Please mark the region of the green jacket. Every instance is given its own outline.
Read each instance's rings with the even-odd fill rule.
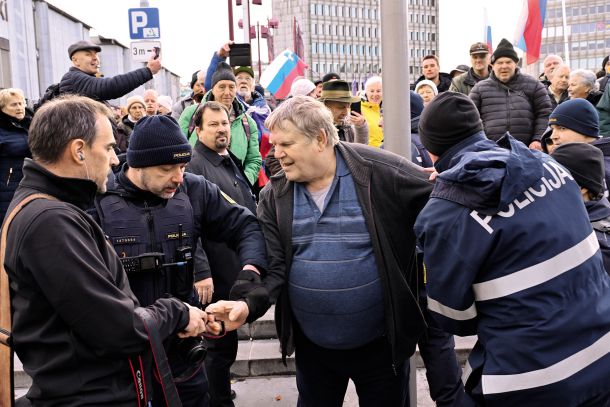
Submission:
[[[596,107],[599,114],[599,129],[600,135],[606,137],[610,137],[610,92],[604,92]]]
[[[231,122],[231,136],[229,148],[234,155],[239,158],[244,168],[244,171],[249,181],[252,185],[256,184],[259,172],[262,166],[262,159],[259,150],[258,132],[256,122],[246,114],[246,108],[236,97],[233,102],[233,110],[236,115],[235,119]],[[188,135],[188,129],[191,119],[199,105],[194,104],[184,109],[179,119],[179,123],[182,131],[189,138],[189,142],[194,145],[197,139],[195,131]],[[202,103],[204,103],[210,100],[214,100],[212,93],[209,90],[204,97]],[[250,131],[249,141],[246,136],[246,130],[243,121],[244,116],[248,123]]]

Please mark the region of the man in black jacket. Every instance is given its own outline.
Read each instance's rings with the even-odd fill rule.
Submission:
[[[127,73],[108,78],[97,77],[99,61],[97,54],[101,51],[101,47],[87,40],[82,40],[69,46],[68,52],[72,65],[68,72],[63,76],[59,84],[59,94],[71,93],[86,96],[98,101],[104,101],[121,97],[152,79],[154,74],[158,73],[161,69],[161,60],[154,53],[147,62],[147,66]]]
[[[237,300],[232,306],[248,308],[250,321],[257,318],[257,307],[264,312],[268,306],[266,295],[249,296],[251,291],[261,286],[260,276],[266,268],[266,254],[264,238],[255,216],[249,211],[224,197],[216,186],[202,177],[183,172],[191,157],[191,147],[174,118],[162,115],[143,117],[134,127],[127,153],[127,162],[118,174],[112,175],[107,193],[97,198],[95,206],[101,227],[109,237],[117,253],[129,264],[136,259],[157,259],[160,266],[141,271],[136,267],[127,274],[130,284],[141,304],[148,304],[168,294],[187,302],[194,302],[193,279],[193,254],[200,238],[212,239],[225,243],[239,254],[232,276],[234,281],[240,272],[238,285],[248,281],[250,289],[235,287],[229,298]],[[189,379],[177,384],[183,406],[202,407],[207,406],[207,384],[201,360],[186,357],[183,343],[168,343],[168,354],[174,375],[185,376]],[[184,375],[193,365],[199,366],[198,372]],[[187,353],[196,348],[188,346]]]
[[[413,226],[418,213],[425,204],[432,188],[423,170],[399,156],[377,148],[339,141],[331,113],[319,102],[307,96],[296,96],[284,102],[271,114],[266,123],[271,132],[270,138],[283,171],[273,177],[261,192],[257,212],[267,243],[269,258],[269,268],[265,283],[273,299],[277,299],[275,319],[283,357],[295,351],[296,372],[300,406],[341,406],[349,378],[354,381],[359,397],[360,406],[403,406],[405,362],[414,353],[416,342],[426,327],[416,299],[416,259]]]
[[[232,154],[228,148],[230,141],[230,124],[229,113],[224,105],[212,100],[201,105],[194,114],[195,131],[199,140],[195,143],[192,159],[188,165],[186,171],[203,176],[209,181],[215,184],[232,200],[256,213],[256,204],[252,189],[242,168],[239,159]],[[234,283],[240,268],[240,262],[238,254],[224,243],[205,239],[203,245],[211,271],[211,277],[195,283],[201,302],[206,303],[229,299],[230,289]],[[236,358],[238,341],[236,332],[229,332],[224,338],[206,340],[208,347],[208,353],[205,361],[207,374],[210,386],[211,407],[233,406],[231,399],[235,393],[230,390],[230,369]],[[200,257],[196,256],[195,263]]]
[[[439,94],[440,93],[447,91],[451,85],[452,81],[452,77],[448,73],[440,72],[440,64],[438,56],[434,55],[426,55],[422,60],[422,74],[415,83],[414,86],[424,79],[431,80],[436,86]]]
[[[50,101],[37,112],[29,130],[29,142],[34,160],[27,159],[23,169],[24,177],[14,196],[9,211],[28,196],[39,193],[50,195],[54,199],[37,199],[26,205],[10,224],[4,264],[10,281],[14,349],[33,381],[27,397],[36,406],[57,406],[104,405],[123,406],[146,405],[147,397],[136,396],[135,372],[142,373],[139,355],[144,355],[149,347],[148,329],[139,317],[143,310],[131,290],[121,263],[102,230],[84,210],[92,204],[96,192],[105,192],[107,175],[112,165],[118,162],[113,149],[114,141],[110,121],[113,114],[103,105],[83,97],[71,96]],[[196,336],[205,331],[206,314],[174,298],[162,298],[146,306],[162,341],[177,331],[182,336]]]

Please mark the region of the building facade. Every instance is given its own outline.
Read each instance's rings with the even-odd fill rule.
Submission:
[[[610,24],[608,20],[610,16],[610,2],[595,0],[565,0],[565,12],[567,44],[564,39],[564,32],[562,6],[561,0],[548,0],[544,27],[542,33],[542,40],[539,63],[534,65],[535,75],[543,71],[542,62],[547,55],[554,54],[562,56],[572,69],[588,69],[596,72],[602,69],[601,63],[604,57],[608,55],[610,47]],[[566,57],[566,45],[568,47],[569,61]]]
[[[107,77],[132,70],[142,65],[131,61],[130,49],[113,40],[100,37],[90,38],[90,26],[44,0],[0,0],[0,89],[12,87],[22,89],[30,104],[40,98],[49,85],[59,82],[71,65],[67,50],[69,45],[80,40],[96,40],[102,47],[100,72]],[[179,77],[166,69],[162,69],[147,86],[156,88],[160,94],[168,94],[176,101],[179,94]],[[124,102],[125,98],[113,102],[119,104]],[[135,93],[142,93],[144,88],[135,90]]]
[[[367,78],[382,72],[381,59],[381,35],[380,0],[285,0],[272,2],[273,17],[281,21],[274,35],[274,49],[276,54],[287,48],[295,49],[294,21],[296,21],[302,34],[304,49],[303,55],[305,62],[309,65],[308,76],[313,80],[321,79],[326,73],[333,72],[338,74],[355,88],[361,89]],[[421,73],[421,59],[424,55],[437,53],[438,45],[438,0],[409,0],[409,38],[405,38],[405,51],[409,43],[410,68],[409,73],[411,84]]]

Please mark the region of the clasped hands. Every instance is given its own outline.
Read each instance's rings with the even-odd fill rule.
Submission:
[[[202,334],[217,335],[221,334],[223,328],[222,323],[224,323],[224,328],[228,331],[235,330],[244,324],[249,314],[249,310],[247,304],[243,301],[227,301],[221,300],[206,307],[205,311],[187,304],[189,308],[189,323],[182,331],[178,333],[178,337],[183,338],[197,336],[201,336]]]

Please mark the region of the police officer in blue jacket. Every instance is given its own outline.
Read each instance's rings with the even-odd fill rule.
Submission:
[[[486,137],[476,108],[470,99],[459,93],[446,92],[436,98],[423,111],[419,126],[421,140],[433,159],[438,176],[429,201],[416,220],[415,231],[423,250],[428,279],[428,309],[445,330],[460,335],[478,334],[478,341],[470,355],[463,377],[470,405],[509,406],[606,406],[610,400],[610,278],[604,269],[598,241],[587,216],[580,189],[569,172],[544,153],[531,150],[508,134],[496,143]]]
[[[238,300],[235,308],[248,306],[245,314],[250,322],[266,311],[268,299],[266,292],[260,283],[262,273],[266,267],[266,250],[263,236],[255,216],[248,210],[225,199],[217,187],[200,176],[185,173],[185,168],[191,157],[191,147],[173,118],[158,115],[142,118],[134,128],[127,153],[127,162],[118,173],[110,176],[107,193],[96,199],[97,218],[122,261],[132,289],[143,307],[159,298],[170,295],[194,304],[198,303],[193,288],[192,256],[199,238],[225,242],[238,253],[242,269],[231,291],[231,300]],[[208,405],[207,384],[202,359],[205,355],[205,348],[202,341],[187,341],[175,339],[165,345],[174,377],[179,376],[177,388],[184,406],[202,407]]]

